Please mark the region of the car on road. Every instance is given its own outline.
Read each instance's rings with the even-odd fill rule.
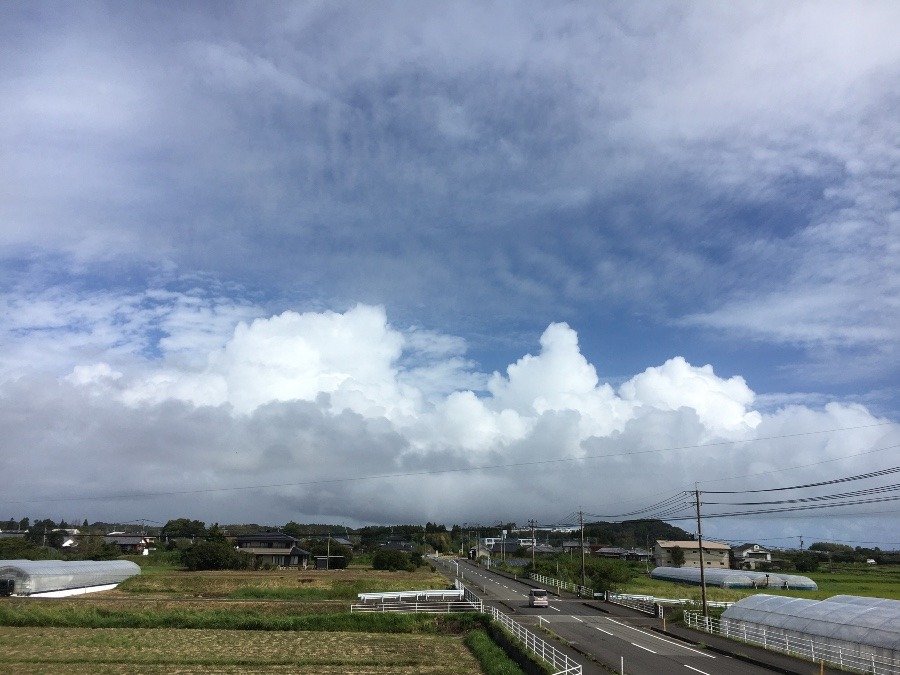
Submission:
[[[529,607],[549,607],[549,600],[547,591],[543,589],[536,589],[532,588],[529,593]]]

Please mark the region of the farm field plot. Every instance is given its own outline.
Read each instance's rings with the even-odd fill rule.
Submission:
[[[204,598],[274,599],[295,600],[338,600],[355,601],[358,593],[367,592],[447,587],[446,578],[425,568],[413,573],[401,573],[352,568],[327,572],[317,571],[289,571],[191,572],[169,569],[146,569],[142,575],[131,578],[109,593],[103,593],[107,597]]]
[[[283,670],[313,672],[326,675],[411,674],[453,675],[482,672],[477,662],[458,636],[320,632],[150,629],[26,628],[1,627],[0,632],[0,672],[29,674],[65,672],[69,675],[120,673],[267,673]]]

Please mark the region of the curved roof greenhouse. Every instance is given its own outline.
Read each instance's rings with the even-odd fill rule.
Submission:
[[[900,601],[853,596],[837,596],[821,601],[799,598],[758,594],[743,599],[728,608],[721,619],[777,629],[794,634],[800,634],[820,640],[868,646],[896,653],[900,644]]]
[[[727,588],[786,588],[798,590],[817,590],[817,584],[807,577],[795,575],[767,573],[739,570],[731,570],[715,568],[704,569],[705,583],[710,586],[717,586]],[[652,578],[698,585],[701,583],[700,568],[692,567],[657,567],[650,573]]]
[[[15,583],[14,591],[15,595],[32,595],[97,587],[111,587],[130,577],[140,574],[140,567],[133,562],[121,560],[105,561],[69,561],[47,560],[39,561],[17,560],[1,560],[0,565],[0,579],[11,580]]]

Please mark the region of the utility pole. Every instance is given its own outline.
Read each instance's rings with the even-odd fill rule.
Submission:
[[[583,511],[579,511],[579,515],[581,531],[581,576],[582,578],[581,585],[586,586],[585,554],[584,539],[584,524]]]
[[[704,617],[708,619],[707,592],[705,578],[705,574],[703,550],[703,546],[700,508],[701,504],[700,499],[700,492],[695,483],[696,512],[697,514],[697,526],[700,568],[701,593],[702,599],[702,609]]]
[[[532,570],[534,570],[535,564],[535,553],[536,543],[535,532],[535,528],[536,522],[532,519],[528,522],[531,527],[532,535]]]

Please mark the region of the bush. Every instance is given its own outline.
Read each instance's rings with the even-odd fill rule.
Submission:
[[[524,675],[524,671],[492,640],[484,630],[474,630],[466,636],[465,643],[481,665],[484,673],[488,675]]]
[[[414,571],[416,567],[413,562],[409,553],[403,551],[384,549],[380,549],[374,554],[372,563],[373,569],[377,570],[400,571]]]
[[[182,555],[182,562],[189,571],[208,570],[227,570],[252,569],[254,564],[253,556],[235,550],[231,544],[224,540],[200,541],[184,551]]]

